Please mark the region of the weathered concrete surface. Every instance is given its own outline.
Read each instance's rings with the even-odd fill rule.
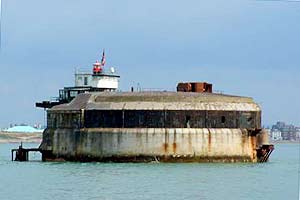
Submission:
[[[207,110],[240,111],[251,111],[255,112],[260,111],[259,105],[254,102],[252,98],[210,93],[175,92],[97,92],[93,93],[80,94],[71,102],[67,104],[62,104],[54,107],[49,111],[70,110],[81,110],[79,109],[91,110],[95,109],[100,110]]]
[[[220,129],[176,128],[119,128],[101,128],[79,129],[51,129],[47,128],[43,135],[43,141],[40,147],[45,152],[43,155],[43,160],[54,160],[59,159],[75,161],[96,161],[135,162],[160,161],[161,162],[257,162],[256,148],[265,143],[268,143],[267,138],[264,136],[265,132],[249,131],[245,129],[228,129],[224,128]]]
[[[79,94],[71,103],[56,106],[47,111],[47,128],[43,135],[43,141],[40,147],[43,153],[43,160],[55,160],[59,159],[75,161],[104,161],[127,162],[146,162],[150,161],[171,162],[256,162],[261,161],[261,157],[267,160],[270,150],[269,145],[261,146],[268,143],[266,133],[260,130],[261,126],[261,110],[258,104],[254,102],[252,98],[208,93],[164,92],[104,92],[98,93]]]

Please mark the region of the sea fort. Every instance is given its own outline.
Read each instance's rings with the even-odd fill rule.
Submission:
[[[273,150],[273,145],[269,144],[267,134],[261,126],[261,108],[251,97],[245,97],[213,93],[213,85],[205,82],[186,82],[178,84],[175,92],[159,91],[151,91],[147,92],[137,91],[121,92],[117,91],[120,76],[116,72],[114,68],[104,71],[105,57],[104,51],[101,62],[96,61],[90,73],[75,73],[75,87],[67,87],[59,91],[59,99],[55,102],[45,101],[41,102],[36,105],[47,109],[47,127],[43,133],[43,139],[38,149],[42,154],[42,161],[54,161],[61,160],[70,161],[131,162],[266,162]]]

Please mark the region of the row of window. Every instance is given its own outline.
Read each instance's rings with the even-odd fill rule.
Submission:
[[[89,111],[85,111],[85,127],[89,128],[102,127],[123,127],[132,128],[136,127],[153,128],[219,128],[256,128],[260,127],[260,112],[246,112],[224,111],[176,111],[142,110],[127,110],[123,111],[121,110],[111,111],[91,110]]]
[[[106,128],[184,128],[260,128],[260,112],[246,112],[224,111],[171,111],[129,110],[124,111],[118,110],[113,111],[111,110],[87,110],[84,115],[84,124],[81,120],[81,116],[78,114],[60,114],[54,113],[48,114],[48,126],[51,127],[80,128],[84,127],[89,128],[97,128],[101,127]]]

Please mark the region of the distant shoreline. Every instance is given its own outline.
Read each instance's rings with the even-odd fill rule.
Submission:
[[[28,133],[12,132],[8,132],[0,131],[0,144],[3,143],[22,143],[20,142],[27,143],[41,143],[42,139],[42,132]],[[285,140],[282,140],[278,141],[270,141],[270,143],[277,144],[300,144],[300,141],[293,141]]]
[[[42,139],[42,133],[40,132],[32,133],[28,133],[10,132],[6,132],[0,131],[0,144],[3,143],[22,143],[20,142],[27,143],[41,143]]]
[[[279,144],[300,144],[300,141],[292,141],[286,140],[283,140],[279,141],[270,141],[270,143]]]

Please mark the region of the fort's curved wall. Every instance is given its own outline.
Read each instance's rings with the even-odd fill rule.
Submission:
[[[97,128],[93,129],[74,130],[70,129],[47,129],[44,134],[44,141],[41,147],[45,150],[49,150],[53,153],[47,159],[61,159],[73,161],[115,161],[119,162],[130,161],[135,161],[139,162],[150,161],[170,162],[175,161],[192,162],[196,161],[201,162],[257,162],[256,154],[257,136],[252,134],[245,129],[203,129],[185,128],[181,129],[137,128],[122,129],[116,128]],[[260,141],[262,143],[267,141]]]
[[[56,106],[48,111],[48,126],[43,135],[43,141],[40,147],[44,150],[43,159],[58,159],[84,161],[162,161],[170,162],[177,161],[189,162],[193,161],[206,162],[232,162],[236,161],[257,162],[256,148],[267,142],[264,131],[260,131],[261,121],[261,112],[259,107],[251,98],[212,94],[206,94],[158,92],[156,93],[97,93],[81,94],[68,104]]]

